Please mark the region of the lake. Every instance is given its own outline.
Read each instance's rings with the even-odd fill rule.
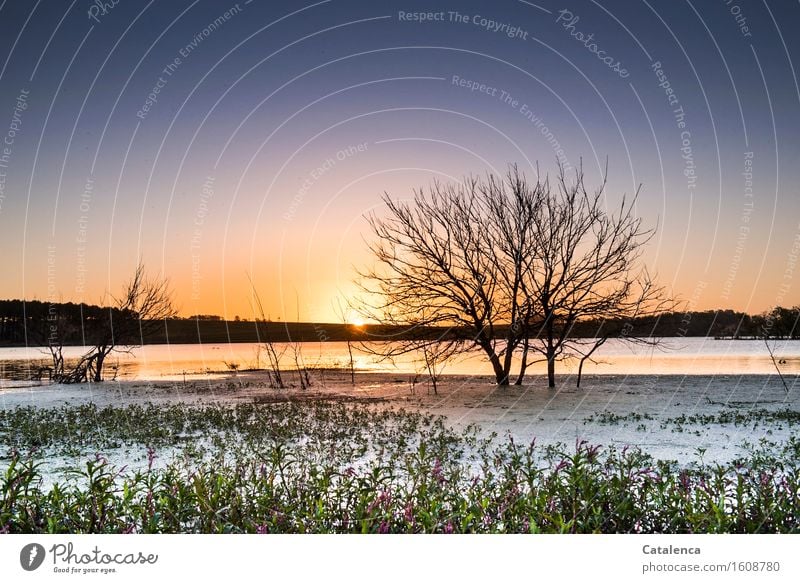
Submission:
[[[714,375],[775,374],[775,368],[763,341],[753,340],[716,340],[708,338],[667,338],[660,348],[638,346],[611,339],[595,353],[598,364],[587,363],[583,369],[586,374],[639,375],[644,374]],[[216,377],[234,367],[241,369],[255,369],[267,367],[267,356],[262,345],[254,343],[232,343],[228,344],[195,344],[151,345],[135,348],[129,353],[114,353],[107,361],[107,376],[136,380],[169,380],[186,376]],[[35,347],[21,348],[0,348],[0,386],[16,385],[29,379],[31,368],[46,365],[49,357],[44,349]],[[347,344],[342,342],[299,343],[300,358],[306,367],[347,368],[349,360]],[[421,369],[421,362],[413,355],[406,355],[394,362],[381,362],[374,356],[360,351],[354,346],[355,365],[358,371],[412,373]],[[774,353],[783,374],[800,374],[800,339],[774,342]],[[444,374],[476,375],[491,375],[491,367],[480,353],[474,352],[444,366]],[[292,345],[274,344],[281,357],[282,368],[295,368],[295,355]],[[567,361],[557,366],[557,375],[577,372],[577,361]],[[69,347],[64,350],[66,358],[76,358],[87,350],[81,347]],[[529,368],[529,375],[544,374],[544,363],[536,363]]]

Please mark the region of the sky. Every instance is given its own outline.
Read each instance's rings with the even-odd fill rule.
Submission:
[[[800,3],[724,0],[415,2],[131,1],[4,1],[0,2],[0,240],[4,266],[0,297],[97,303],[118,292],[141,260],[151,274],[170,279],[181,315],[205,313],[252,318],[251,281],[271,320],[337,321],[336,297],[353,297],[357,269],[369,266],[367,213],[382,212],[381,194],[402,199],[435,180],[456,182],[471,174],[502,173],[513,163],[529,175],[583,164],[588,186],[597,183],[608,160],[608,205],[641,188],[636,210],[646,225],[658,228],[642,260],[689,309],[727,308],[756,313],[775,305],[800,304],[800,91],[798,87]]]

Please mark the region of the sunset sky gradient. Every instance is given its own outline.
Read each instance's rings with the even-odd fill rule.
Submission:
[[[588,184],[597,184],[607,157],[609,205],[642,186],[637,212],[658,231],[644,257],[653,272],[693,309],[729,308],[756,313],[776,304],[800,304],[800,194],[800,91],[798,87],[800,6],[796,3],[667,1],[413,2],[125,2],[1,2],[0,11],[0,243],[4,265],[0,297],[97,303],[130,277],[139,259],[172,282],[181,313],[253,317],[248,281],[251,277],[272,320],[336,321],[334,298],[354,294],[355,268],[370,264],[363,239],[369,236],[364,214],[380,210],[380,194],[403,198],[434,180],[457,181],[469,173],[504,172],[510,162],[535,177],[535,163],[552,172],[558,159],[572,168],[583,162]],[[412,13],[432,13],[423,23]]]

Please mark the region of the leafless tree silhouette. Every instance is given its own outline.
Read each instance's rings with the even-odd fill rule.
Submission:
[[[282,389],[286,387],[282,374],[280,361],[286,349],[285,347],[279,351],[272,340],[269,333],[266,328],[268,320],[259,295],[252,281],[248,275],[251,288],[252,300],[252,304],[257,334],[267,355],[268,359],[270,378],[270,383],[273,388]]]
[[[505,178],[482,180],[472,177],[457,185],[433,184],[428,193],[418,189],[410,202],[395,201],[384,194],[387,216],[369,215],[368,220],[375,240],[367,244],[378,265],[360,273],[363,300],[359,310],[373,321],[406,328],[405,334],[412,334],[412,342],[382,345],[392,356],[397,356],[398,351],[419,349],[420,335],[434,336],[449,343],[447,354],[479,348],[490,361],[498,385],[508,385],[514,350],[518,345],[526,328],[522,323],[533,305],[520,306],[522,273],[526,268],[528,239],[522,224],[533,212],[541,194],[529,186],[522,175],[513,167]],[[434,328],[449,329],[447,334],[432,332]],[[508,224],[500,224],[507,218],[512,221]]]
[[[760,330],[762,338],[773,365],[783,385],[785,391],[789,393],[789,387],[782,373],[780,366],[786,362],[780,359],[776,359],[775,352],[778,339],[789,339],[797,337],[798,323],[800,323],[800,311],[796,307],[792,309],[777,306],[762,315],[762,324]]]
[[[639,343],[658,344],[659,339],[633,335],[624,323],[637,317],[658,314],[672,308],[674,303],[640,263],[641,253],[655,231],[645,228],[633,211],[638,192],[631,198],[624,197],[615,211],[607,212],[604,203],[605,175],[599,188],[590,194],[585,187],[581,167],[568,179],[562,165],[553,184],[547,176],[530,183],[513,165],[504,177],[469,178],[457,185],[434,183],[427,194],[418,189],[410,202],[397,202],[385,195],[386,216],[370,215],[368,219],[374,239],[368,243],[377,265],[360,273],[362,290],[371,301],[363,311],[375,321],[430,332],[432,328],[450,328],[443,338],[464,350],[477,347],[484,352],[492,366],[498,385],[508,385],[514,354],[520,354],[520,367],[516,382],[523,382],[531,353],[538,353],[547,364],[548,386],[555,387],[555,362],[565,358],[579,358],[581,373],[584,364],[611,336]],[[608,322],[593,339],[573,338],[575,324],[589,320]],[[415,348],[412,344],[387,343],[381,349],[396,356],[399,351]]]
[[[347,306],[347,302],[343,301],[341,297],[337,297],[334,303],[333,308],[335,313],[343,325],[350,325],[347,314],[348,310]],[[348,365],[351,381],[351,385],[355,386],[355,363],[353,349],[353,341],[348,334],[346,341],[345,340],[348,352]]]
[[[674,308],[674,303],[667,295],[664,288],[656,284],[640,261],[643,249],[656,230],[644,228],[641,218],[633,213],[639,190],[631,198],[623,196],[616,210],[605,211],[606,172],[599,187],[591,194],[585,187],[583,170],[579,166],[571,180],[561,165],[554,189],[545,178],[543,203],[534,218],[530,236],[533,241],[531,256],[531,268],[527,273],[525,286],[530,302],[538,302],[538,321],[529,323],[536,327],[531,349],[539,353],[547,363],[548,387],[555,388],[555,362],[560,359],[579,357],[581,374],[583,364],[611,335],[632,342],[659,344],[661,339],[631,335],[631,326],[619,329],[620,323],[639,317],[659,314]],[[613,321],[593,339],[577,339],[573,335],[575,325],[582,320]]]
[[[92,381],[100,383],[103,379],[103,370],[107,357],[114,352],[130,351],[132,347],[143,344],[145,338],[154,333],[164,326],[167,319],[175,316],[176,311],[168,281],[148,277],[144,265],[139,263],[132,277],[124,287],[122,295],[112,301],[101,317],[84,323],[84,337],[93,347],[73,365],[63,371],[58,381],[68,383]]]

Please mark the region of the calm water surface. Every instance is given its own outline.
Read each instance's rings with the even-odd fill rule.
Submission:
[[[747,340],[718,340],[702,338],[668,338],[662,348],[635,346],[612,340],[595,352],[597,364],[587,363],[583,371],[588,374],[685,374],[689,375],[774,374],[775,369],[763,341]],[[264,368],[268,361],[262,346],[254,343],[223,344],[151,345],[132,349],[131,353],[118,353],[107,359],[109,377],[116,371],[118,378],[148,380],[181,378],[185,375],[217,375],[229,371],[231,366],[243,369]],[[29,379],[31,370],[47,364],[48,355],[41,348],[0,348],[0,387]],[[301,343],[301,357],[306,367],[345,368],[349,361],[347,345],[343,342]],[[415,355],[407,355],[392,363],[378,361],[374,356],[360,352],[354,346],[354,357],[359,371],[411,373],[422,368]],[[774,352],[783,374],[800,374],[800,341],[779,341],[774,344]],[[448,364],[443,371],[448,374],[491,375],[491,368],[479,353],[473,353]],[[288,369],[295,368],[295,356],[292,346],[276,344],[276,350],[280,353],[282,366]],[[563,374],[577,371],[577,362],[567,361],[556,370]],[[67,358],[76,358],[87,351],[80,347],[69,347],[64,350]],[[537,363],[529,367],[530,374],[544,374],[544,363]]]

